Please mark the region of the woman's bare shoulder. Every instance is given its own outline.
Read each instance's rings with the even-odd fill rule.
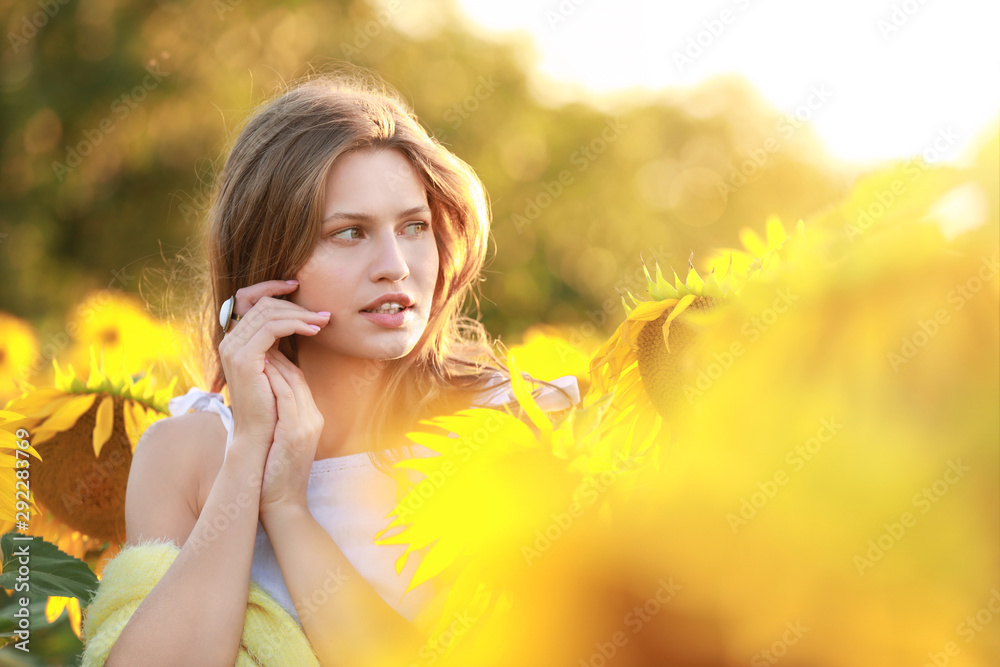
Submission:
[[[134,453],[126,493],[126,521],[130,544],[139,538],[170,537],[182,543],[199,515],[223,462],[227,433],[220,417],[216,413],[196,411],[159,420],[150,425],[139,440]],[[192,517],[189,527],[186,517]]]
[[[179,442],[184,442],[185,446],[178,447],[178,456],[184,457],[182,462],[191,472],[190,478],[198,480],[197,497],[197,513],[199,514],[223,463],[228,433],[220,417],[215,412],[197,411],[168,418],[174,422],[171,426],[177,433]]]

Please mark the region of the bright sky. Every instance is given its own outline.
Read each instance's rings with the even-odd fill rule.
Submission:
[[[708,2],[658,0],[456,0],[471,22],[486,34],[526,30],[536,43],[539,89],[561,101],[582,95],[610,95],[631,87],[687,87],[719,74],[742,74],[777,110],[792,112],[808,99],[813,86],[825,86],[830,98],[812,114],[811,121],[832,155],[850,162],[868,163],[894,157],[913,157],[932,145],[940,130],[959,137],[944,156],[949,162],[961,158],[967,145],[977,139],[1000,115],[1000,41],[995,34],[1000,23],[1000,3],[995,0],[840,0],[834,3],[797,0],[716,0]]]

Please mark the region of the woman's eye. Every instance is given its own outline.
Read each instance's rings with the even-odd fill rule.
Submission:
[[[430,227],[429,223],[422,221],[416,221],[418,222],[413,222],[407,225],[407,229],[416,228],[416,231],[414,235],[422,235]]]
[[[359,237],[349,235],[356,233],[360,233],[360,229],[356,227],[351,227],[353,228],[348,228],[329,234],[327,238],[339,238],[343,240],[355,240]],[[342,236],[346,234],[349,236]]]

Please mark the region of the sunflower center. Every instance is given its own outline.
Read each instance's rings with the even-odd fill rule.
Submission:
[[[684,321],[683,313],[672,321],[669,330],[669,353],[665,343],[662,329],[673,308],[669,308],[658,318],[645,324],[637,337],[637,352],[638,370],[650,401],[662,417],[666,419],[679,400],[690,361],[684,353],[697,331]],[[721,302],[719,298],[699,296],[688,306],[688,310],[705,310],[713,308]]]
[[[103,396],[98,396],[92,407],[77,420],[73,427],[56,435],[36,447],[43,460],[32,462],[31,486],[37,500],[59,520],[86,535],[106,541],[125,541],[124,497],[133,450],[125,430],[123,408],[126,399],[113,395],[114,411],[112,434],[102,449],[99,457],[94,457],[93,436],[97,410]]]

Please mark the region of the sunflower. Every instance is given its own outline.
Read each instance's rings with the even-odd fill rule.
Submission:
[[[99,349],[108,367],[146,368],[151,366],[165,377],[176,375],[183,376],[186,361],[192,354],[184,335],[168,323],[153,318],[135,297],[112,290],[101,290],[90,293],[66,317],[66,330],[76,339],[62,358],[69,364],[85,369],[90,357],[90,346],[95,346]]]
[[[776,217],[767,221],[767,236],[765,241],[747,228],[740,235],[747,252],[736,250],[719,251],[710,263],[711,269],[706,279],[701,276],[690,259],[687,277],[682,281],[674,270],[674,284],[664,278],[661,267],[654,257],[655,279],[643,265],[647,281],[647,299],[641,300],[625,291],[633,306],[623,299],[626,319],[591,359],[590,369],[593,382],[591,394],[598,397],[614,392],[613,406],[618,410],[618,419],[631,421],[642,434],[655,434],[661,428],[661,418],[668,418],[675,409],[690,369],[690,360],[683,354],[699,330],[698,323],[691,317],[681,315],[714,310],[751,280],[761,280],[772,272],[789,238],[804,239],[804,223],[799,220],[794,237],[788,234]],[[717,260],[727,257],[725,271],[716,271],[724,266]]]
[[[45,609],[45,613],[46,621],[51,624],[60,618],[64,610],[68,613],[71,627],[75,635],[80,639],[81,633],[81,622],[82,616],[80,604],[80,600],[76,597],[54,596],[49,596]]]
[[[694,402],[671,416],[673,442],[654,478],[623,504],[611,503],[617,520],[606,524],[580,515],[564,529],[566,502],[574,478],[569,464],[608,443],[602,436],[627,406],[613,406],[631,388],[617,377],[592,394],[610,408],[601,415],[584,406],[548,430],[526,433],[513,422],[497,425],[488,412],[443,418],[438,428],[458,437],[427,432],[424,442],[443,456],[411,465],[429,475],[424,505],[410,515],[405,530],[428,550],[428,572],[458,573],[440,624],[445,631],[419,653],[439,665],[497,664],[734,665],[774,663],[829,667],[916,664],[961,653],[961,665],[994,665],[1000,644],[986,626],[999,591],[997,543],[1000,375],[1000,266],[996,252],[1000,228],[994,205],[988,223],[948,241],[921,210],[855,239],[835,227],[840,242],[817,241],[828,229],[819,229],[799,248],[794,236],[770,235],[747,253],[753,280],[725,294],[725,306],[682,313],[701,327],[683,355],[704,364],[735,341],[746,342],[744,354]],[[537,520],[550,517],[551,543],[531,567],[516,567],[516,550],[535,545]],[[664,308],[624,326],[644,327],[677,306],[685,296],[656,294],[632,310]],[[483,615],[484,595],[502,590],[504,614]],[[460,453],[478,442],[484,459],[469,468]],[[775,312],[775,292],[793,293],[796,306]],[[642,388],[637,349],[617,369],[633,369]],[[661,348],[676,355],[674,321]],[[567,442],[563,434],[589,433],[591,444]],[[755,317],[767,322],[767,331],[745,328]],[[837,261],[822,261],[827,250]]]
[[[719,283],[713,271],[705,281],[691,265],[685,282],[675,275],[675,282],[672,286],[664,279],[661,268],[654,258],[656,280],[651,278],[646,267],[648,300],[638,300],[629,292],[625,292],[635,305],[631,308],[623,297],[626,319],[595,354],[589,367],[593,384],[587,396],[614,393],[613,405],[619,411],[621,419],[645,420],[644,430],[659,430],[661,417],[666,415],[676,392],[672,378],[676,376],[676,365],[686,344],[694,334],[692,327],[677,318],[687,309],[695,310],[711,308],[725,298],[728,291],[728,282]]]
[[[54,359],[55,386],[31,388],[19,397],[8,402],[0,420],[0,432],[11,435],[24,428],[37,459],[29,464],[33,513],[28,532],[39,535],[77,558],[83,558],[86,552],[111,541],[113,550],[124,538],[124,495],[132,454],[140,436],[151,423],[167,415],[167,402],[172,396],[176,378],[165,388],[157,391],[153,389],[154,378],[147,371],[138,381],[123,370],[121,375],[105,374],[103,359],[99,365],[92,346],[90,374],[86,384],[77,377],[71,364],[65,375]],[[4,498],[14,498],[13,485],[4,477]],[[3,532],[14,529],[7,512]]]
[[[6,313],[0,312],[0,401],[5,401],[21,392],[20,384],[29,379],[26,371],[35,365],[39,357],[39,344],[33,327],[26,321]]]
[[[548,381],[568,375],[575,376],[583,394],[589,382],[589,357],[597,346],[597,342],[586,336],[583,328],[575,328],[567,331],[555,326],[541,324],[530,327],[523,333],[523,343],[512,346],[510,351],[516,359],[520,368],[531,376],[540,380]]]
[[[508,357],[513,393],[525,419],[518,418],[510,407],[468,409],[420,422],[419,429],[406,435],[413,442],[436,452],[439,456],[407,459],[396,464],[397,468],[418,472],[421,479],[408,488],[391,515],[392,523],[376,537],[376,544],[406,546],[396,565],[400,573],[414,552],[423,555],[406,591],[435,578],[443,589],[417,622],[432,638],[447,632],[456,615],[469,614],[477,618],[503,613],[510,601],[509,585],[547,549],[539,544],[538,534],[551,529],[552,516],[565,514],[570,506],[586,508],[597,503],[597,516],[606,516],[611,495],[594,498],[594,488],[604,489],[596,479],[610,480],[618,492],[627,492],[636,474],[650,458],[621,459],[626,430],[601,427],[611,396],[557,412],[562,416],[553,421],[534,399],[511,351]]]

